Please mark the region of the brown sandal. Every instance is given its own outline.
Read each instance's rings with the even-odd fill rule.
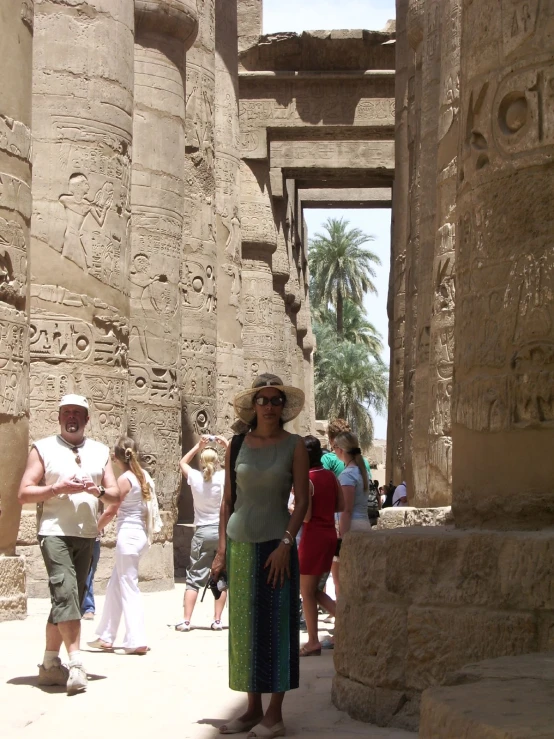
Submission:
[[[320,648],[313,650],[307,650],[305,646],[300,649],[300,657],[304,657],[321,656],[321,648]]]

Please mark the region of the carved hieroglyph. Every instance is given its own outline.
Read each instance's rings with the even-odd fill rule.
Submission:
[[[26,460],[29,422],[29,341],[28,326],[29,316],[28,293],[29,234],[31,195],[31,130],[32,17],[32,6],[19,0],[8,0],[0,7],[0,44],[3,50],[0,72],[0,426],[0,444],[4,457],[2,481],[0,488],[0,555],[14,555],[21,510],[17,497],[17,491]]]
[[[549,3],[503,1],[492,4],[463,3],[462,37],[460,145],[458,165],[458,211],[456,244],[455,417],[453,428],[453,503],[456,520],[465,525],[515,528],[553,525],[554,517],[554,459],[551,451],[554,438],[554,273],[552,249],[554,230],[552,164],[554,153],[554,117],[549,103],[554,75],[550,54],[554,17]]]
[[[461,7],[460,0],[449,0],[441,5],[441,46],[436,187],[437,191],[436,231],[433,270],[433,289],[430,325],[429,360],[429,455],[427,497],[427,505],[432,507],[449,505],[451,501],[452,467],[451,409],[453,383],[454,351],[455,273],[457,149],[459,126],[460,16]]]
[[[147,459],[156,484],[156,491],[162,508],[175,514],[181,474],[176,463],[181,451],[181,266],[184,213],[185,107],[184,71],[185,61],[180,32],[192,22],[182,3],[176,5],[177,18],[171,29],[164,28],[164,6],[154,3],[151,15],[137,12],[135,55],[135,105],[133,130],[134,148],[132,187],[133,228],[130,272],[131,300],[131,324],[129,354],[129,432],[139,443]]]
[[[245,369],[245,382],[247,386],[256,375],[266,371],[274,372],[275,346],[274,340],[272,254],[276,249],[277,237],[268,188],[269,174],[267,164],[241,161],[241,179],[242,245],[243,266],[242,271],[243,345]]]
[[[244,364],[242,346],[241,235],[240,204],[240,140],[238,110],[238,88],[237,5],[223,0],[215,0],[215,63],[216,67],[215,90],[215,142],[216,160],[215,164],[217,263],[218,267],[217,276],[219,309],[217,315],[217,431],[229,436],[234,419],[233,397],[244,385]]]
[[[199,434],[216,432],[216,354],[217,332],[217,266],[214,139],[215,107],[215,0],[198,0],[199,33],[187,56],[185,192],[185,222],[183,236],[183,257],[181,287],[181,328],[182,332],[181,359],[182,364],[183,446],[187,450],[193,445]]]
[[[52,0],[35,4],[33,99],[33,210],[31,256],[32,269],[30,345],[31,359],[31,431],[34,439],[56,431],[58,399],[66,392],[77,392],[87,396],[91,404],[90,435],[111,445],[126,427],[129,298],[128,285],[133,78],[133,0],[90,0],[87,13],[70,3]]]
[[[417,316],[413,327],[415,348],[413,371],[413,433],[411,457],[413,489],[409,491],[410,503],[416,506],[429,506],[428,493],[429,446],[428,436],[430,398],[429,377],[429,350],[431,309],[433,302],[433,263],[435,247],[436,185],[440,63],[441,16],[439,0],[427,0],[423,22],[423,39],[421,45],[422,60],[421,69],[421,100],[420,125],[418,134],[419,154],[419,192],[425,192],[425,196],[419,199],[418,248],[417,260],[414,264],[417,293]]]

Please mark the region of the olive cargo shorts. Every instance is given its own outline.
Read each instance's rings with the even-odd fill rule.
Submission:
[[[49,586],[51,597],[51,609],[48,621],[55,624],[63,622],[81,619],[81,603],[83,598],[87,578],[91,564],[95,538],[85,538],[69,536],[60,536],[49,535],[38,537],[41,551],[49,578]]]

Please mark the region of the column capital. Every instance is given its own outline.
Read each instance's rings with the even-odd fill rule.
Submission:
[[[151,32],[172,37],[184,42],[186,51],[191,47],[195,40],[198,32],[198,17],[196,0],[135,0],[135,20],[137,33]]]

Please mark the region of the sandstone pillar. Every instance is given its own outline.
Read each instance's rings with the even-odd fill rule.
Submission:
[[[412,459],[413,490],[409,500],[412,505],[425,507],[429,505],[428,492],[429,442],[428,438],[430,398],[429,389],[429,343],[433,288],[433,262],[435,249],[437,128],[438,120],[440,63],[440,0],[426,0],[425,6],[421,73],[421,106],[419,140],[419,190],[423,195],[419,201],[419,247],[416,267],[417,301],[413,387],[414,411],[413,426]]]
[[[406,289],[405,278],[406,253],[409,216],[409,198],[408,109],[408,77],[412,52],[408,43],[406,24],[408,0],[397,0],[396,22],[395,129],[395,176],[394,180],[391,233],[391,260],[387,309],[389,322],[390,371],[387,440],[387,480],[401,481],[404,477],[404,368],[406,305],[405,293]]]
[[[133,225],[130,275],[131,305],[129,412],[129,428],[149,460],[161,507],[175,515],[181,475],[177,464],[181,451],[181,385],[180,365],[181,309],[180,284],[184,213],[185,139],[185,54],[194,38],[197,26],[194,0],[180,0],[169,5],[165,0],[136,0],[135,79],[135,107],[133,125],[134,148],[132,182],[132,203]],[[184,280],[184,293],[188,283]]]
[[[56,432],[59,397],[70,391],[87,396],[91,405],[90,436],[112,445],[126,427],[129,298],[128,279],[133,81],[133,47],[134,9],[133,0],[90,0],[78,4],[57,0],[46,0],[35,3],[33,98],[33,213],[31,251],[31,431],[34,439]]]
[[[215,114],[215,8],[213,0],[199,0],[198,5],[199,33],[187,56],[185,194],[184,256],[182,271],[182,327],[183,449],[188,451],[201,433],[214,433],[216,426],[217,257],[216,251],[214,118]]]
[[[456,204],[457,149],[459,122],[460,17],[460,0],[447,0],[441,4],[441,46],[438,123],[436,190],[437,194],[436,228],[433,273],[433,298],[430,322],[429,391],[430,396],[428,485],[425,505],[432,507],[451,505],[452,468],[451,403],[453,382],[454,340]]]
[[[457,305],[455,336],[455,421],[453,425],[453,504],[457,525],[496,528],[541,528],[554,523],[554,404],[553,400],[554,356],[554,267],[552,249],[554,225],[552,164],[554,137],[554,120],[550,103],[553,77],[551,57],[554,34],[554,15],[550,3],[474,3],[464,0],[462,7],[462,57],[460,87],[462,107],[458,172],[458,215],[459,231],[456,245]]]
[[[243,265],[242,274],[242,299],[244,315],[243,336],[243,343],[245,370],[245,385],[249,385],[254,377],[263,372],[274,372],[275,353],[273,307],[273,290],[272,257],[277,245],[277,237],[268,188],[269,176],[266,162],[242,161],[240,170],[241,176],[242,248]]]
[[[263,12],[263,0],[238,0],[238,42],[239,52],[253,45],[259,40],[259,36],[262,34]]]
[[[404,469],[410,503],[413,497],[415,486],[415,477],[413,459],[414,413],[414,377],[418,342],[417,338],[418,272],[417,267],[420,248],[420,137],[422,45],[424,32],[425,0],[409,0],[406,24],[408,40],[413,54],[408,74],[408,100],[407,123],[409,166],[408,202],[409,216],[405,271],[405,304],[406,308],[404,358],[404,381],[403,396],[404,404],[403,437]],[[394,483],[398,484],[399,480],[394,479]]]
[[[0,256],[2,263],[2,273],[0,293],[0,326],[2,367],[0,371],[0,444],[4,457],[2,481],[0,490],[0,620],[25,616],[26,611],[24,563],[14,555],[21,511],[16,495],[27,457],[29,425],[29,330],[28,267],[29,231],[31,212],[31,105],[33,10],[31,5],[20,0],[9,0],[0,6],[0,45],[2,64],[0,71]]]
[[[216,52],[215,143],[216,159],[215,166],[218,305],[217,320],[217,431],[226,435],[231,435],[231,426],[235,419],[232,400],[235,394],[244,387],[244,360],[242,346],[241,263],[240,178],[240,137],[238,107],[238,81],[237,4],[226,0],[216,0],[215,11],[215,42]]]
[[[290,367],[287,361],[288,341],[285,333],[288,329],[286,325],[286,287],[290,277],[290,266],[288,252],[289,227],[287,217],[287,203],[285,199],[280,199],[273,202],[273,209],[276,217],[277,239],[277,247],[272,259],[273,289],[273,312],[275,351],[274,360],[274,371],[285,382],[290,382]]]

